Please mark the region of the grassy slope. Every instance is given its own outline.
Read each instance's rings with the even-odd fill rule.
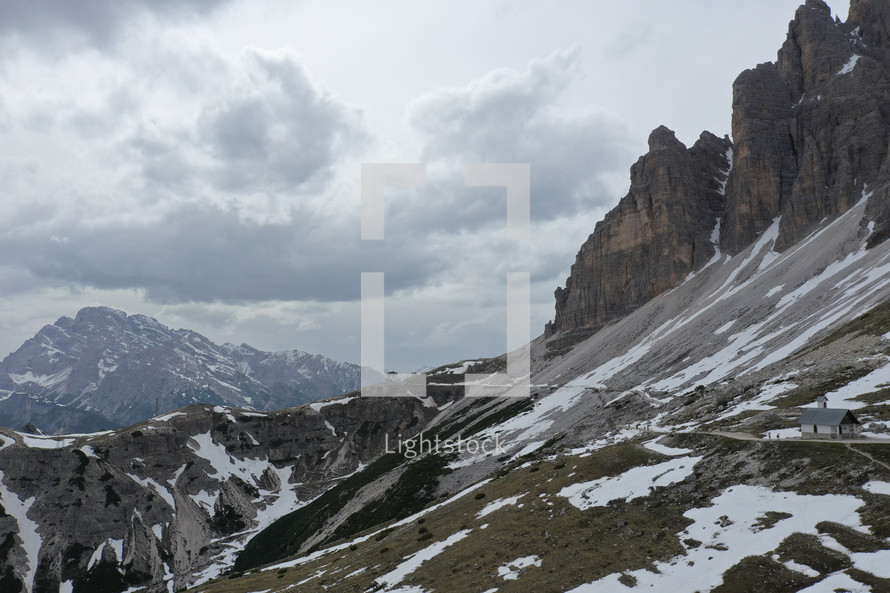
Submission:
[[[590,456],[540,460],[522,465],[516,461],[477,491],[424,515],[422,524],[416,521],[349,547],[285,569],[260,571],[237,578],[225,578],[195,589],[207,593],[243,593],[268,590],[279,591],[300,582],[299,591],[353,592],[375,590],[375,580],[393,569],[408,556],[463,529],[472,529],[468,537],[415,569],[401,585],[418,585],[427,591],[447,593],[477,593],[497,586],[499,593],[526,591],[560,592],[613,573],[648,567],[685,553],[680,533],[690,521],[682,515],[689,508],[708,506],[710,500],[732,484],[785,484],[784,488],[804,494],[844,493],[857,495],[867,503],[861,514],[877,537],[858,537],[833,524],[819,525],[855,552],[890,547],[882,540],[890,531],[887,518],[890,497],[868,494],[861,490],[862,483],[875,479],[890,480],[890,472],[837,443],[745,442],[698,435],[677,436],[678,445],[696,446],[705,459],[696,467],[695,478],[644,498],[581,511],[556,494],[566,485],[621,473],[634,466],[662,461],[662,456],[634,445],[613,446]],[[825,549],[814,536],[797,535],[788,538],[771,553],[742,560],[730,573],[720,593],[759,591],[768,583],[770,591],[793,591],[822,579],[829,571],[842,570],[879,591],[887,590],[885,581],[849,568],[851,561],[842,553]],[[527,568],[515,582],[498,578],[498,567],[531,554],[541,557],[542,566]],[[771,558],[772,554],[809,565],[823,574],[814,578],[796,574]],[[516,506],[508,506],[480,519],[476,514],[492,500],[524,494]],[[765,529],[782,515],[779,508],[776,517],[763,517]]]

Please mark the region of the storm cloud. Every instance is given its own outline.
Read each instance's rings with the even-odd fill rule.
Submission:
[[[731,82],[737,71],[773,57],[798,0],[753,0],[749,4],[642,1],[637,11],[616,3],[570,0],[557,9],[548,3],[522,2],[419,4],[403,0],[339,4],[211,1],[13,0],[0,4],[0,316],[0,356],[48,323],[85,305],[111,305],[200,331],[219,341],[247,342],[262,348],[303,348],[346,360],[358,361],[358,301],[362,271],[386,272],[388,354],[394,366],[407,371],[429,363],[500,353],[503,349],[505,281],[508,271],[527,270],[532,274],[533,328],[539,329],[552,313],[554,288],[565,278],[578,248],[602,216],[626,190],[629,166],[644,148],[649,129],[665,123],[687,141],[706,127],[721,135],[728,131]],[[476,162],[519,162],[531,165],[533,234],[527,246],[505,240],[506,192],[500,188],[466,188],[463,165]],[[428,181],[423,188],[386,191],[386,241],[360,241],[361,163],[424,162]]]
[[[66,0],[10,0],[0,4],[0,33],[7,42],[13,41],[30,45],[40,51],[49,52],[61,51],[78,46],[96,47],[107,50],[120,41],[131,27],[143,24],[145,18],[156,18],[162,21],[171,21],[200,19],[210,15],[232,0],[187,0],[175,1],[131,0],[123,2],[115,0],[80,0],[73,2]]]
[[[616,118],[591,110],[566,108],[561,99],[581,71],[581,47],[575,46],[531,61],[525,70],[499,69],[462,87],[434,90],[420,97],[409,107],[408,122],[423,135],[423,157],[428,160],[443,159],[457,163],[478,162],[522,162],[532,164],[532,215],[537,220],[547,220],[606,205],[615,199],[608,192],[602,176],[613,172],[631,157],[627,129]]]

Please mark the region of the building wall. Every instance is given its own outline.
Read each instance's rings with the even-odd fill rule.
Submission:
[[[801,432],[802,438],[815,439],[838,439],[857,438],[860,427],[856,425],[848,424],[842,425],[842,432],[838,433],[839,426],[823,425],[816,425],[809,424],[805,425],[801,425]]]

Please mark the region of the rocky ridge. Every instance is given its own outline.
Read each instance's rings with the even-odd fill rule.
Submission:
[[[872,0],[853,1],[847,22],[833,20],[828,6],[821,0],[808,0],[797,12],[776,61],[742,72],[733,84],[732,148],[729,165],[719,162],[722,147],[711,140],[689,166],[691,156],[674,143],[674,150],[665,150],[666,130],[659,127],[650,139],[650,151],[631,170],[631,193],[607,216],[581,248],[565,287],[556,290],[556,314],[545,335],[561,334],[552,344],[558,349],[578,341],[684,281],[688,273],[702,269],[714,252],[738,254],[777,220],[781,221],[775,248],[780,253],[799,241],[818,225],[849,210],[865,190],[871,193],[867,217],[874,225],[873,243],[890,236],[890,164],[887,141],[890,130],[890,115],[886,99],[890,90],[890,46],[888,42],[888,5]]]
[[[659,294],[679,284],[692,272],[704,266],[717,253],[722,200],[732,150],[730,141],[705,132],[689,150],[665,127],[659,127],[649,137],[649,152],[631,168],[631,190],[596,228],[580,250],[565,288],[556,289],[556,319],[546,328],[548,337],[556,332],[574,332],[588,335],[612,320],[624,316]]]
[[[119,591],[135,586],[147,586],[149,591],[177,590],[199,578],[216,577],[250,536],[384,454],[386,445],[383,435],[412,435],[439,412],[436,403],[409,398],[392,401],[375,398],[347,397],[278,412],[262,413],[217,406],[192,406],[119,431],[86,435],[38,436],[0,429],[0,535],[0,590],[59,591],[60,584],[76,592]]]
[[[191,330],[172,330],[152,318],[103,307],[83,308],[74,319],[64,317],[45,327],[0,363],[0,422],[16,428],[30,421],[47,433],[93,430],[124,426],[192,404],[206,403],[258,410],[275,410],[351,391],[360,385],[360,367],[295,350],[270,354],[245,345],[219,345]]]

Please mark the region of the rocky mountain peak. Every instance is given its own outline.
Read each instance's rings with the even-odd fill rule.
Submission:
[[[705,132],[689,150],[668,127],[660,126],[649,137],[649,152],[632,165],[630,191],[596,228],[579,252],[565,287],[556,290],[556,317],[546,330],[548,336],[563,331],[562,346],[567,346],[595,331],[607,323],[626,314],[687,277],[690,272],[706,264],[715,254],[717,221],[723,208],[721,194],[730,165],[727,157],[732,143]]]
[[[123,322],[127,320],[128,316],[124,311],[105,306],[96,306],[94,307],[84,307],[75,315],[75,320],[83,323],[88,322]]]
[[[823,224],[850,210],[858,201],[870,195],[865,214],[871,230],[870,245],[890,236],[890,115],[885,102],[890,93],[890,4],[884,0],[853,0],[848,23],[837,22],[823,0],[808,0],[797,12],[775,62],[761,64],[740,74],[733,84],[732,142],[705,132],[689,150],[664,125],[651,132],[648,153],[632,166],[630,193],[605,217],[579,251],[564,289],[556,290],[556,318],[545,330],[546,337],[562,334],[550,343],[556,351],[590,334],[685,281],[690,274],[706,266],[716,252],[738,255],[777,221],[779,231],[768,247],[777,252],[785,251]]]
[[[17,427],[31,421],[46,432],[91,430],[134,423],[197,402],[264,410],[278,409],[355,390],[360,382],[360,368],[296,350],[280,353],[264,352],[249,346],[218,346],[203,335],[187,329],[172,330],[153,318],[104,307],[87,307],[73,318],[62,317],[54,325],[48,325],[0,363],[0,424]],[[78,411],[93,414],[83,419]]]
[[[652,153],[662,150],[677,150],[686,151],[686,146],[676,138],[675,132],[663,125],[650,132],[648,140],[649,152]]]
[[[821,83],[827,80],[841,69],[852,53],[848,34],[832,19],[830,8],[821,0],[808,0],[806,4],[798,9],[794,20],[790,23],[787,38],[778,54],[777,64],[778,68],[789,87],[795,100]]]
[[[847,24],[852,32],[856,30],[856,34],[867,47],[885,49],[890,49],[890,4],[883,0],[851,0]]]

